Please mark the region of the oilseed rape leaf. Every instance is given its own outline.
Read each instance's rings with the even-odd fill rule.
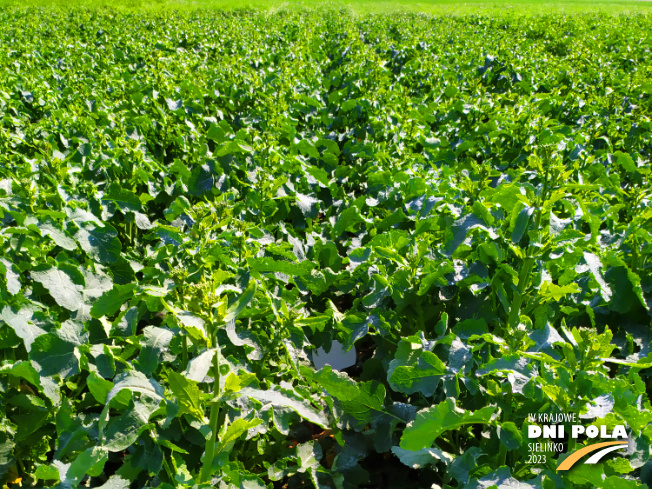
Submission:
[[[449,398],[431,408],[426,408],[418,412],[415,420],[407,426],[401,438],[400,447],[407,450],[417,451],[426,448],[430,448],[437,438],[447,431],[468,424],[489,424],[496,409],[490,405],[472,412],[457,407],[454,399]]]
[[[263,421],[259,419],[249,420],[241,418],[235,420],[232,424],[230,424],[225,432],[221,437],[215,455],[219,457],[222,454],[228,454],[232,450],[235,443],[241,436],[248,432],[248,430],[257,426]]]
[[[21,287],[20,276],[18,271],[12,263],[5,259],[0,258],[0,270],[4,273],[7,290],[10,294],[15,295],[20,291]]]
[[[223,319],[224,322],[228,323],[236,319],[253,298],[256,291],[256,282],[252,280],[245,290],[229,308],[227,309],[226,314]],[[274,262],[268,261],[264,263],[270,264]],[[277,263],[281,266],[281,262],[275,262]],[[261,271],[261,267],[256,270]],[[271,266],[268,268],[276,268]],[[265,271],[271,271],[270,269]]]
[[[75,250],[77,247],[75,240],[63,229],[59,226],[55,225],[51,220],[44,221],[46,222],[39,223],[38,228],[42,236],[48,236],[59,246],[67,250]]]
[[[134,392],[138,392],[146,395],[154,399],[159,400],[163,400],[163,390],[157,382],[136,371],[132,371],[124,374],[116,381],[113,388],[109,393],[106,401],[107,405],[121,390],[126,389]]]
[[[77,311],[83,302],[83,298],[81,293],[83,290],[83,285],[72,280],[76,279],[69,269],[63,269],[52,266],[43,266],[31,272],[31,276],[33,280],[40,283],[60,306],[72,311]]]
[[[126,284],[124,285],[114,284],[111,290],[104,292],[98,299],[93,302],[90,313],[92,317],[97,318],[104,316],[112,316],[117,313],[124,303],[133,297],[136,288],[134,284]]]
[[[287,395],[277,391],[254,389],[247,387],[238,391],[239,395],[254,399],[264,403],[270,403],[275,407],[286,407],[291,409],[304,419],[324,428],[328,427],[328,419],[321,413],[314,408],[306,401],[292,398]]]
[[[417,469],[421,468],[427,465],[435,465],[437,462],[442,461],[448,463],[453,460],[453,456],[436,448],[424,448],[417,451],[407,450],[395,445],[391,450],[399,459],[404,464],[412,468]]]
[[[16,311],[12,308],[8,306],[5,306],[0,314],[0,320],[13,329],[17,336],[23,340],[26,350],[30,352],[32,344],[37,337],[46,333],[46,331],[32,322],[33,312],[25,308]]]
[[[345,412],[354,418],[358,424],[364,424],[369,422],[374,418],[385,413],[384,403],[386,391],[383,385],[375,381],[357,383],[349,378],[345,373],[332,371],[330,366],[327,365],[318,372],[313,374],[309,374],[315,382],[318,382],[321,387],[333,397],[340,401],[345,408]]]
[[[168,384],[171,391],[178,401],[180,409],[180,413],[187,413],[201,420],[204,420],[204,415],[202,401],[203,394],[194,381],[190,380],[184,376],[175,372],[169,372],[168,377]]]
[[[107,450],[101,447],[93,447],[85,450],[78,455],[68,468],[66,475],[66,482],[70,483],[76,486],[85,475],[97,476],[101,474],[105,464],[108,459],[108,454]]]
[[[81,248],[91,257],[101,263],[115,263],[120,255],[121,245],[117,231],[111,225],[105,224],[102,228],[92,224],[88,224],[78,230],[75,237]]]

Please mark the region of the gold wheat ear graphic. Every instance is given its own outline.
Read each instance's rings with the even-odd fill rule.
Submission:
[[[583,457],[588,454],[604,448],[604,449],[597,453],[584,463],[593,464],[598,462],[603,456],[612,451],[624,448],[628,445],[628,441],[614,441],[612,442],[606,442],[594,444],[577,450],[568,457],[557,467],[557,471],[568,470],[579,460]]]

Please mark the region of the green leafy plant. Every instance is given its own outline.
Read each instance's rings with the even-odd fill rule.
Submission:
[[[136,488],[334,488],[645,487],[650,479],[651,256],[650,221],[650,18],[643,16],[495,16],[436,17],[409,15],[356,17],[344,12],[179,12],[174,17],[109,10],[0,9],[0,373],[0,479],[6,486]],[[561,412],[607,427],[627,425],[630,449],[594,465],[557,473],[557,454],[535,463],[528,456],[529,414]],[[336,340],[345,351],[355,347],[356,364],[340,371],[313,365],[312,354],[319,348],[330,351]],[[569,450],[587,439],[568,440]]]

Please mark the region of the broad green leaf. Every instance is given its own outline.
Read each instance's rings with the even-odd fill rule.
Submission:
[[[403,464],[414,469],[419,469],[428,465],[436,465],[437,462],[441,461],[447,464],[453,460],[453,456],[436,448],[424,448],[418,451],[406,450],[398,446],[394,446],[391,450]]]
[[[106,224],[102,227],[98,227],[92,224],[80,228],[75,235],[75,238],[78,242],[81,248],[92,258],[102,263],[110,264],[116,262],[120,256],[121,248],[121,241],[117,238],[118,233],[111,225]]]
[[[106,439],[102,446],[110,452],[119,452],[127,449],[136,442],[148,420],[144,418],[135,407],[130,407],[128,410],[119,416],[111,418],[106,426],[105,435]]]
[[[23,379],[36,386],[40,386],[40,378],[38,373],[30,363],[25,361],[19,361],[12,364],[5,364],[0,367],[0,372],[12,375]]]
[[[472,229],[479,228],[487,232],[489,238],[494,239],[498,237],[494,231],[485,224],[484,220],[472,214],[467,214],[454,222],[447,235],[444,252],[449,258],[466,239],[468,234]]]
[[[48,292],[60,306],[72,311],[77,311],[83,302],[83,298],[81,293],[84,285],[73,282],[70,271],[51,266],[45,266],[31,272],[32,279],[40,283]]]
[[[384,408],[384,401],[386,392],[384,386],[377,381],[363,382],[357,383],[349,378],[345,373],[335,372],[327,365],[318,372],[312,373],[307,370],[302,370],[303,374],[310,377],[331,395],[342,403],[345,413],[351,416],[360,424],[365,424],[369,422],[375,417],[386,412]]]
[[[498,427],[498,433],[500,441],[508,450],[515,450],[519,448],[523,442],[523,438],[521,434],[516,425],[512,422],[502,422]]]
[[[300,444],[296,447],[298,464],[300,468],[299,468],[298,472],[303,473],[308,469],[313,468],[319,465],[319,461],[322,457],[322,452],[320,444],[312,440],[308,442]]]
[[[320,202],[317,198],[299,193],[297,193],[296,196],[298,206],[304,216],[312,219],[316,218],[319,211],[318,204]]]
[[[233,140],[228,142],[217,151],[217,156],[220,157],[231,154],[238,153],[248,153],[252,152],[252,147],[248,145],[242,141],[237,140]]]
[[[249,303],[255,294],[256,288],[256,282],[253,280],[251,280],[248,286],[245,290],[231,306],[227,310],[226,314],[223,319],[224,322],[228,323],[236,319],[244,309]],[[279,264],[284,262],[273,262]],[[260,269],[257,271],[261,271]]]
[[[280,392],[271,390],[264,390],[254,389],[246,387],[237,392],[242,396],[247,397],[260,401],[264,404],[270,403],[275,407],[283,407],[290,408],[300,416],[305,419],[324,428],[328,427],[328,420],[325,416],[310,405],[307,401],[294,399]]]
[[[525,233],[527,229],[530,218],[534,210],[533,207],[525,206],[518,214],[514,223],[514,227],[511,235],[511,239],[513,243],[518,244],[522,238]]]
[[[482,319],[467,319],[456,324],[452,329],[455,334],[462,339],[467,339],[473,336],[480,336],[489,332],[487,323],[485,319],[481,318]]]
[[[211,191],[214,185],[215,179],[214,165],[204,164],[197,167],[192,171],[188,184],[189,192],[192,195],[204,195]]]
[[[34,477],[38,480],[53,480],[59,482],[60,478],[58,469],[54,467],[46,465],[41,465],[37,467],[34,473]]]
[[[586,465],[588,464],[576,464],[573,468],[565,473],[566,478],[572,483],[580,485],[588,483],[597,488],[603,487],[605,488],[614,486],[605,486],[604,483],[605,476],[604,475],[604,469],[602,464]],[[557,466],[567,457],[563,453],[557,460]]]
[[[420,391],[427,396],[432,395],[438,384],[437,376],[441,376],[446,372],[446,368],[442,361],[431,352],[425,350],[419,357],[417,363],[413,366],[399,366],[394,369],[389,380],[391,385],[395,390],[409,394]]]
[[[101,447],[91,447],[93,448],[88,448],[79,454],[71,464],[66,473],[66,480],[76,485],[78,484],[85,475],[98,476],[102,473],[104,466],[108,459],[108,454],[107,450]]]
[[[164,328],[152,326],[146,326],[142,332],[142,343],[147,346],[159,352],[168,348],[170,342],[174,336],[174,334],[171,330]]]
[[[247,420],[243,418],[238,418],[231,424],[228,427],[224,434],[220,436],[220,439],[216,451],[216,457],[223,453],[230,453],[234,446],[236,441],[244,434],[248,432],[248,430],[257,426],[263,421],[261,419]]]
[[[57,245],[64,249],[72,251],[77,249],[77,245],[74,239],[59,225],[55,224],[49,220],[38,224],[38,228],[42,236],[49,236],[55,243]]]
[[[8,434],[3,431],[0,431],[0,473],[3,477],[7,473],[10,468],[14,466],[16,462],[13,454],[15,446],[12,436]]]
[[[56,332],[39,336],[34,340],[30,357],[40,368],[40,375],[45,376],[59,375],[64,378],[71,376],[79,372],[79,359],[76,347],[77,342],[71,341],[67,341],[71,338],[63,337]]]
[[[182,108],[183,108],[183,101],[181,100],[175,100],[171,98],[167,98],[166,101],[167,106],[170,111],[176,111]]]
[[[416,337],[408,337],[400,341],[394,359],[390,363],[387,372],[387,376],[390,386],[394,391],[409,394],[419,392],[427,397],[432,396],[437,388],[441,377],[446,373],[446,366],[432,351],[424,350],[420,339]]]
[[[124,374],[116,381],[113,388],[108,394],[106,403],[108,404],[122,389],[127,389],[133,392],[138,392],[146,395],[156,400],[163,400],[163,390],[159,384],[154,380],[149,378],[137,371],[132,371]]]
[[[621,266],[610,266],[605,274],[605,279],[609,285],[613,293],[608,307],[612,310],[622,314],[626,314],[639,303],[648,309],[641,286],[641,278],[631,270],[622,259],[611,259],[612,263],[620,265]]]
[[[402,265],[406,264],[404,257],[399,253],[391,248],[379,246],[375,246],[374,251],[380,256],[388,259],[393,261],[398,264]]]
[[[112,288],[113,284],[111,277],[104,273],[93,273],[88,270],[83,270],[85,285],[82,293],[85,300],[90,302],[100,297],[104,293]]]
[[[489,361],[476,371],[477,375],[482,376],[498,372],[506,373],[508,381],[512,387],[512,391],[516,393],[522,393],[525,385],[536,374],[536,370],[533,363],[529,361],[526,356],[519,354],[510,354]]]
[[[341,213],[332,229],[334,233],[335,237],[341,236],[345,231],[352,232],[356,232],[356,228],[358,224],[365,222],[365,218],[361,214],[357,207],[349,207]]]
[[[598,256],[590,252],[584,251],[583,255],[585,262],[586,262],[591,273],[597,282],[600,288],[600,292],[604,300],[608,302],[610,300],[612,293],[611,289],[604,279],[600,271],[602,264]]]
[[[113,389],[114,385],[113,383],[100,377],[99,375],[92,371],[87,378],[87,384],[91,393],[96,400],[101,404],[106,404],[109,392]]]
[[[131,482],[127,479],[126,479],[119,475],[111,475],[105,483],[98,487],[98,489],[129,489]]]
[[[320,154],[313,143],[306,139],[302,139],[296,146],[299,151],[303,154],[310,157],[315,158],[319,158]]]
[[[328,187],[330,183],[330,179],[329,174],[325,171],[321,167],[317,166],[306,165],[306,173],[313,177],[324,187]]]
[[[648,487],[648,485],[635,480],[628,480],[621,477],[615,476],[610,476],[605,479],[600,487],[606,489],[644,489]]]
[[[31,311],[26,308],[21,309],[15,312],[11,307],[5,306],[0,314],[0,320],[13,329],[17,336],[23,340],[27,352],[30,352],[32,344],[37,337],[46,333],[46,331],[39,327],[33,324],[31,320],[33,315],[32,311]]]
[[[136,371],[130,371],[124,373],[117,377],[113,387],[107,396],[105,405],[100,416],[99,425],[99,439],[103,440],[105,430],[109,421],[109,409],[112,401],[122,390],[127,390],[133,393],[139,393],[147,399],[149,399],[153,410],[155,409],[159,401],[163,400],[164,396],[164,389],[153,379],[147,378],[143,373]],[[142,417],[141,414],[136,414]],[[143,421],[146,422],[147,418]]]
[[[110,201],[116,204],[116,205],[123,213],[127,213],[127,211],[139,211],[142,209],[142,205],[137,195],[125,188],[117,184],[110,184],[107,190],[102,197],[102,200],[106,201]]]
[[[253,350],[247,353],[247,358],[254,360],[259,360],[263,355],[262,349],[258,343],[254,334],[246,329],[242,328],[239,330],[236,329],[235,320],[231,320],[227,324],[225,328],[228,337],[232,344],[239,347],[246,346]]]
[[[134,221],[139,229],[143,230],[147,230],[151,229],[155,227],[155,223],[151,222],[147,215],[136,211],[134,211]]]
[[[469,447],[462,455],[458,456],[452,461],[447,468],[447,472],[456,480],[461,484],[465,484],[469,482],[473,470],[478,466],[477,461],[478,458],[484,455],[481,449],[477,447]]]
[[[14,265],[10,262],[4,258],[0,258],[0,263],[3,269],[2,271],[4,272],[7,290],[13,295],[19,294],[21,287],[20,276],[18,271]]]
[[[491,422],[491,418],[495,411],[495,407],[489,406],[473,411],[468,411],[457,407],[454,399],[449,398],[434,407],[424,409],[418,412],[415,420],[406,427],[401,438],[400,447],[404,449],[416,451],[431,447],[434,441],[445,432],[467,424],[487,424]]]
[[[520,481],[512,476],[508,467],[503,466],[494,472],[488,474],[478,479],[473,480],[463,487],[466,489],[538,489],[541,487],[540,482],[535,479],[529,482]]]
[[[136,288],[135,284],[126,284],[124,285],[114,284],[112,289],[105,292],[98,299],[94,301],[91,310],[91,317],[98,318],[105,316],[114,316],[124,304],[133,297],[134,291]]]
[[[177,399],[180,409],[180,413],[187,413],[201,420],[204,420],[204,411],[202,403],[202,392],[194,381],[190,380],[184,376],[175,372],[171,371],[168,374],[168,382],[170,390]]]
[[[187,379],[196,382],[204,382],[209,371],[213,364],[213,359],[216,353],[216,349],[210,349],[203,352],[191,360],[188,364],[184,374]]]
[[[455,271],[454,267],[450,261],[446,261],[439,264],[435,270],[429,272],[426,276],[422,278],[420,286],[418,291],[418,295],[425,295],[429,291],[433,284],[441,286],[448,286],[448,279],[444,276]]]
[[[0,373],[6,373],[12,376],[23,379],[42,390],[43,394],[50,399],[54,406],[58,406],[61,400],[61,395],[59,385],[51,379],[46,377],[41,377],[37,371],[31,363],[26,361],[18,361],[12,364],[6,364],[0,367]]]
[[[83,209],[79,207],[75,208],[74,210],[69,207],[66,207],[66,214],[68,217],[68,219],[78,225],[83,224],[89,222],[94,224],[100,227],[104,227],[104,223],[94,214]]]
[[[309,275],[314,266],[315,265],[307,260],[299,263],[292,263],[288,261],[276,260],[269,257],[265,257],[263,258],[248,258],[247,262],[250,268],[253,272],[272,272],[283,273],[292,277],[299,277]]]
[[[621,151],[617,151],[613,154],[615,155],[617,164],[621,166],[628,172],[636,172],[637,168],[636,164],[630,155]]]
[[[377,229],[380,231],[384,231],[393,227],[405,221],[406,219],[405,213],[404,213],[402,208],[399,209],[383,219],[379,224],[378,222]]]
[[[539,294],[544,302],[549,302],[553,301],[558,302],[567,296],[567,295],[580,292],[579,286],[575,283],[571,283],[566,285],[561,286],[545,281],[540,285]]]
[[[483,203],[479,201],[475,201],[472,206],[472,210],[474,214],[478,217],[482,218],[486,225],[490,226],[494,224],[495,220],[491,214],[489,209]]]

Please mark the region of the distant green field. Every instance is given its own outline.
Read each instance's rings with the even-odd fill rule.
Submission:
[[[428,14],[451,15],[504,13],[511,12],[519,14],[572,13],[601,12],[619,15],[652,12],[652,2],[644,0],[600,0],[596,1],[588,0],[560,1],[512,0],[499,1],[489,0],[457,1],[453,0],[423,0],[419,1],[403,0],[333,0],[326,2],[315,0],[290,0],[286,1],[268,0],[119,0],[53,0],[0,0],[0,6],[52,7],[91,7],[154,11],[162,10],[229,9],[253,9],[274,11],[284,9],[344,9],[357,14],[404,12],[420,12]]]

